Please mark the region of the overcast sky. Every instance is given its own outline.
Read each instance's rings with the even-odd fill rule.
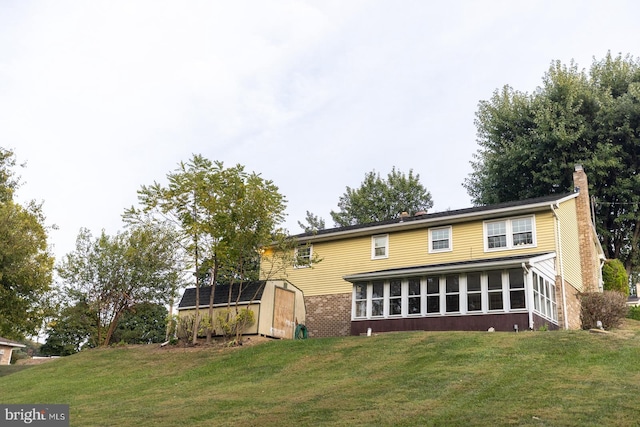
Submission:
[[[60,227],[50,235],[57,260],[73,249],[79,229],[86,226],[97,236],[103,228],[111,235],[122,229],[121,213],[136,202],[139,186],[164,181],[166,174],[196,153],[231,166],[239,163],[275,182],[288,200],[286,227],[294,234],[301,232],[297,224],[309,209],[333,225],[330,215],[347,186],[358,187],[367,172],[375,169],[384,176],[395,166],[405,173],[412,168],[433,196],[435,211],[468,207],[471,199],[461,185],[471,170],[469,162],[477,148],[474,119],[479,101],[489,99],[494,91],[508,84],[524,93],[534,91],[553,60],[576,61],[581,70],[610,52],[640,56],[640,2],[634,1],[272,1],[60,1],[0,0],[0,146],[14,150],[18,161],[28,165],[18,171],[24,182],[17,195],[18,201],[43,200],[47,223]]]

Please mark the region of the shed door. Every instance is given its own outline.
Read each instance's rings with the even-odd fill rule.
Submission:
[[[272,336],[280,338],[285,338],[292,339],[293,337],[295,326],[294,314],[295,294],[294,292],[279,287],[275,287],[275,295],[273,321],[273,325],[271,329]]]

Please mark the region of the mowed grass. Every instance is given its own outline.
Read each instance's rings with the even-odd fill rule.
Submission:
[[[471,332],[414,332],[381,334],[376,336],[280,341],[231,349],[201,348],[195,349],[159,349],[157,345],[93,350],[0,376],[0,403],[69,403],[72,426],[305,426],[328,425],[404,426],[498,426],[502,425],[535,426],[631,426],[640,424],[640,322],[628,320],[624,328],[609,334],[595,334],[583,331],[501,333]]]

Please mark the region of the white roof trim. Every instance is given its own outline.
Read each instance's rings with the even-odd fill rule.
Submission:
[[[235,302],[230,305],[230,307],[240,306],[247,305],[261,304],[261,300],[254,300],[250,303],[249,301],[243,301],[236,303]],[[195,304],[194,306],[178,307],[177,309],[178,311],[183,310],[195,310]],[[213,307],[214,308],[228,307],[229,305],[227,302],[219,304],[214,304]],[[210,304],[200,305],[198,310],[208,309]]]
[[[396,269],[389,271],[382,271],[352,274],[343,277],[343,279],[350,282],[366,280],[400,278],[412,276],[418,276],[428,274],[440,274],[454,271],[459,272],[477,271],[497,267],[505,268],[511,266],[520,266],[524,263],[532,264],[556,257],[555,251],[547,254],[536,256],[529,258],[525,256],[507,260],[502,259],[498,260],[488,260],[481,262],[469,264],[439,265],[435,265],[420,267],[411,267]]]
[[[0,341],[0,345],[2,345],[14,347],[19,347],[24,348],[27,346],[22,344],[17,343],[13,343],[1,340]]]
[[[382,234],[393,231],[397,229],[406,230],[447,225],[473,220],[482,220],[506,216],[523,214],[548,210],[552,210],[552,205],[557,205],[566,201],[577,197],[579,193],[572,193],[556,200],[547,201],[530,204],[483,210],[458,214],[447,215],[438,217],[421,219],[404,222],[400,221],[393,223],[359,228],[298,237],[296,238],[298,242],[331,241],[347,237],[353,237],[377,234]]]

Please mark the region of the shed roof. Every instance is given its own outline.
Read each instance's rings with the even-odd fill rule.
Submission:
[[[239,303],[259,302],[262,296],[266,282],[264,281],[254,281],[250,282],[238,283],[234,284],[231,290],[231,302],[235,303],[238,298],[238,293],[242,284],[242,291],[240,296]],[[214,306],[219,305],[227,305],[229,298],[229,294],[230,284],[217,284],[215,288],[214,301]],[[185,289],[181,300],[178,306],[178,309],[194,308],[196,304],[196,289],[193,287]],[[199,303],[200,307],[208,307],[211,293],[212,287],[208,286],[200,287],[199,298]]]

